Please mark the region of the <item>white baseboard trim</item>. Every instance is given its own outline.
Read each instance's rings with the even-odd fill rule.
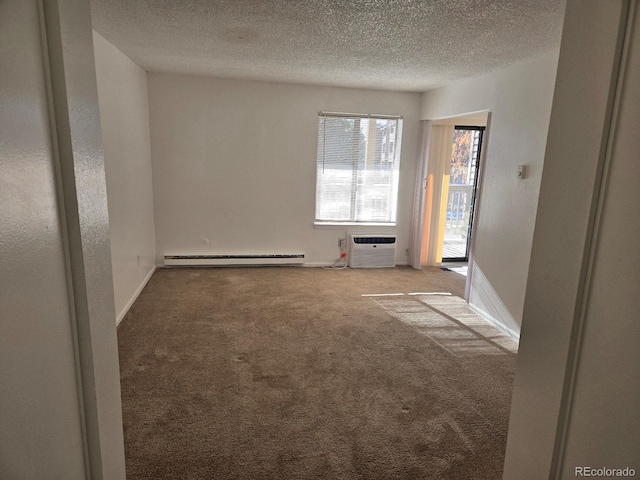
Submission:
[[[302,265],[304,267],[324,267],[331,266],[336,263],[334,262],[308,262]],[[408,266],[408,263],[404,262],[406,263],[396,263],[395,267],[404,267]],[[380,269],[384,270],[384,267]]]
[[[471,282],[468,303],[475,311],[497,326],[506,333],[515,339],[519,341],[520,331],[520,327],[507,308],[498,294],[477,264],[473,261]]]
[[[319,267],[328,267],[332,266],[335,262],[308,262],[301,265],[289,265],[292,266],[297,266],[314,268]],[[159,264],[155,266],[156,269],[165,268],[173,268],[163,264]],[[405,267],[409,265],[408,263],[405,262],[401,263],[396,263],[396,267]],[[251,265],[246,265],[247,267],[251,267]],[[282,266],[287,266],[286,264]],[[148,279],[144,282],[148,281]],[[136,296],[137,298],[137,293]]]
[[[507,334],[519,343],[520,336],[519,332],[517,332],[509,328],[494,318],[486,312],[482,310],[471,304],[469,304],[469,307],[483,318],[491,323],[502,331]]]
[[[120,312],[117,317],[116,322],[117,327],[126,315],[131,307],[153,275],[157,268],[155,264],[143,281],[127,303]]]

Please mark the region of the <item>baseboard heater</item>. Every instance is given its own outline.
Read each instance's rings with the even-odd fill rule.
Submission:
[[[396,243],[396,235],[350,235],[349,241],[348,264],[349,268],[374,268],[395,267]]]
[[[251,266],[282,265],[300,265],[304,264],[305,258],[304,254],[265,254],[261,255],[164,255],[164,266]]]

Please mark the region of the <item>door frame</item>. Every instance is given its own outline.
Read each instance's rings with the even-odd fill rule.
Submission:
[[[472,190],[471,205],[469,209],[469,219],[467,229],[467,236],[465,248],[465,256],[460,258],[456,257],[441,258],[443,262],[468,262],[470,257],[469,255],[471,238],[473,227],[473,219],[475,212],[475,208],[479,179],[480,161],[481,161],[484,148],[484,134],[486,130],[486,126],[468,125],[454,125],[454,131],[459,130],[479,131],[480,133],[479,148],[478,157],[476,161],[473,188]]]

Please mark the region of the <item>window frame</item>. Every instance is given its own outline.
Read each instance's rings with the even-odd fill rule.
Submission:
[[[334,112],[318,112],[318,140],[316,162],[316,177],[314,227],[362,226],[372,226],[395,227],[397,223],[397,215],[399,191],[400,171],[403,125],[403,116],[399,115]],[[387,210],[390,220],[356,220],[356,207],[350,207],[350,219],[343,220],[337,219],[319,219],[319,199],[321,184],[319,177],[321,153],[323,166],[326,153],[326,125],[322,120],[328,118],[336,118],[378,120],[396,120],[395,133],[389,143],[394,147],[391,175],[395,177],[390,185],[393,194],[383,200],[391,202]],[[355,195],[359,194],[352,189],[350,194]],[[322,145],[320,138],[322,128],[323,138]],[[366,172],[374,172],[374,169],[365,169]],[[381,200],[377,196],[374,200]],[[366,190],[362,189],[361,194]]]

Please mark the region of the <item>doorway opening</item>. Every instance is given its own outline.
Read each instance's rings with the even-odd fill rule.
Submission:
[[[469,296],[473,269],[474,243],[473,224],[477,222],[481,200],[483,163],[486,155],[489,136],[491,111],[483,111],[429,121],[423,123],[423,136],[424,142],[418,174],[420,181],[416,188],[417,202],[414,211],[416,222],[414,245],[419,245],[414,250],[420,254],[411,257],[411,265],[415,268],[427,266],[439,266],[467,276],[465,299]]]
[[[456,125],[453,132],[451,161],[449,175],[445,182],[443,199],[446,198],[446,206],[444,236],[442,246],[442,262],[468,262],[471,232],[478,178],[478,172],[485,126],[460,126]]]

